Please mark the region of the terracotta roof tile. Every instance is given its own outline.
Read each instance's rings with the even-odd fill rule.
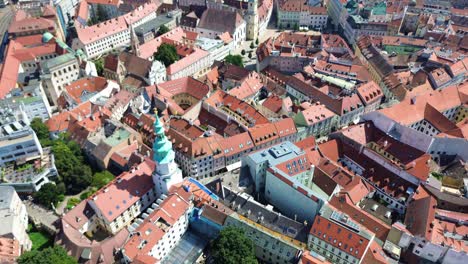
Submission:
[[[90,197],[90,202],[94,203],[96,208],[100,211],[103,217],[109,222],[111,222],[119,216],[137,201],[154,186],[152,175],[155,168],[155,164],[149,161],[146,161],[137,166],[136,170],[122,173],[113,180]]]
[[[407,207],[405,218],[405,224],[408,230],[412,232],[413,235],[420,235],[424,237],[429,240],[431,236],[431,229],[430,225],[435,218],[435,213],[436,199],[427,192],[424,187],[420,186],[417,190],[412,200]]]
[[[357,206],[352,203],[349,197],[345,194],[340,194],[335,196],[331,199],[329,203],[335,208],[340,211],[346,214],[352,219],[368,230],[376,235],[376,237],[383,241],[385,241],[389,232],[391,227],[383,222],[377,218],[369,214]]]
[[[361,260],[368,247],[370,242],[368,239],[346,228],[343,228],[338,224],[321,216],[317,216],[309,233],[319,238],[327,244],[329,244],[334,247],[340,247],[339,245],[343,246],[343,251],[347,247],[346,251],[348,251],[347,253]],[[326,237],[333,239],[332,241],[323,238]],[[323,237],[318,233],[323,234]]]

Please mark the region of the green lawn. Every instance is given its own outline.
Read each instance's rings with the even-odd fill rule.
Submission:
[[[30,238],[32,242],[32,250],[40,250],[53,245],[53,237],[52,237],[48,234],[44,232],[41,232],[37,230],[33,227],[27,229],[31,230],[28,233]]]

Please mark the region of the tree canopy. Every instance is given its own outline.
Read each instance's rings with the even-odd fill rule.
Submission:
[[[175,46],[165,43],[164,43],[159,46],[158,50],[154,54],[154,59],[160,61],[167,67],[172,64],[176,61],[178,60],[177,50],[176,50]]]
[[[98,76],[103,76],[104,66],[104,62],[103,58],[100,58],[94,61],[94,62]]]
[[[211,252],[213,260],[215,264],[236,264],[240,263],[247,264],[258,264],[257,260],[255,256],[255,249],[253,241],[248,238],[245,234],[243,230],[237,227],[228,226],[221,231],[219,236],[211,244]]]
[[[165,25],[161,25],[158,31],[158,34],[161,35],[166,33],[170,31],[170,29]]]
[[[30,125],[33,130],[35,131],[36,135],[40,140],[49,138],[49,130],[48,128],[42,120],[41,118],[37,118],[37,117],[32,120]]]
[[[84,164],[84,157],[78,144],[74,141],[56,140],[53,145],[52,149],[54,154],[56,167],[62,180],[67,187],[67,191],[72,194],[77,193],[84,189],[90,185],[92,180],[92,172],[89,166]]]
[[[45,249],[41,251],[35,250],[23,253],[17,260],[18,264],[54,264],[58,263],[63,264],[76,264],[77,260],[72,257],[67,255],[65,249],[59,246],[51,247]]]
[[[59,201],[60,202],[63,197],[63,190],[59,190],[62,189],[58,187],[53,183],[47,183],[43,185],[39,191],[33,194],[35,201],[49,208],[52,208],[51,204],[52,204],[56,205]]]
[[[236,65],[240,67],[244,67],[243,60],[241,55],[233,55],[229,54],[229,55],[225,57],[225,62],[227,62],[231,64]]]
[[[91,185],[99,189],[101,188],[111,181],[115,178],[113,174],[106,170],[103,170],[105,171],[95,173],[93,177]]]

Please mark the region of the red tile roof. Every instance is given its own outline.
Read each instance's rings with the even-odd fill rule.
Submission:
[[[40,37],[30,37],[22,37],[18,40],[10,39],[3,65],[8,65],[8,67],[2,67],[0,74],[0,99],[5,97],[12,89],[16,88],[17,84],[19,68],[22,62],[34,60],[37,56],[57,54],[64,51],[59,49],[54,39],[50,41],[46,44],[43,44]]]
[[[136,230],[136,234],[127,241],[123,247],[125,256],[132,260],[138,257],[138,260],[143,263],[155,263],[156,258],[140,257],[143,255],[148,255],[153,248],[174,226],[177,221],[186,214],[190,207],[190,201],[183,197],[179,192],[185,192],[183,188],[179,188],[175,193],[171,194],[161,203],[160,208],[155,210],[140,224]],[[143,248],[142,245],[142,241],[145,241]]]
[[[44,123],[48,126],[50,132],[61,132],[65,131],[69,129],[70,122],[72,119],[75,120],[79,119],[79,117],[86,117],[90,115],[92,106],[91,102],[88,101],[82,104],[70,111],[64,111],[58,114],[53,116]]]
[[[369,143],[373,143],[377,145],[380,150],[388,153],[397,159],[394,161],[383,156],[382,156],[390,162],[403,169],[417,178],[423,181],[427,179],[429,172],[429,167],[426,162],[430,159],[430,155],[423,152],[413,147],[403,143],[387,135],[374,126],[371,122],[367,122],[367,123],[355,125],[341,131],[344,136],[354,141],[363,146],[367,146],[370,151]]]
[[[81,97],[86,93],[94,93],[98,92],[102,90],[106,87],[107,83],[107,79],[102,77],[86,77],[88,78],[83,78],[75,81],[71,83],[65,87],[66,92],[77,104],[81,104]]]
[[[185,94],[189,94],[199,100],[203,99],[207,95],[209,91],[209,86],[191,77],[184,77],[178,79],[169,81],[155,85],[159,88],[163,89],[169,93],[173,96]]]
[[[327,244],[331,245],[332,247],[336,247],[358,259],[362,259],[363,256],[369,245],[370,241],[366,238],[338,224],[319,215],[315,219],[310,231],[310,233],[318,238]]]
[[[357,91],[359,95],[365,104],[366,105],[368,105],[381,100],[383,97],[383,93],[381,89],[374,81],[371,81],[357,87]]]
[[[463,99],[462,91],[464,86],[468,87],[468,82],[459,86],[450,86],[441,90],[428,92],[411,98],[407,98],[403,101],[391,107],[379,110],[379,112],[396,121],[406,126],[416,123],[424,118],[424,111],[427,103],[431,104],[436,109],[441,113],[465,103],[466,99]],[[410,115],[406,114],[408,113],[413,113]]]
[[[131,12],[123,15],[116,18],[113,18],[92,26],[82,25],[78,22],[76,25],[76,29],[78,36],[79,40],[84,44],[89,44],[99,40],[121,32],[127,30],[130,24],[131,25],[137,21],[147,16],[151,13],[155,13],[160,5],[161,3],[151,2],[144,4],[138,8]],[[78,16],[85,16],[84,11],[82,11],[82,7],[80,4],[79,12]]]
[[[329,203],[338,210],[348,215],[352,219],[368,230],[376,235],[376,237],[383,241],[385,241],[389,232],[391,227],[377,218],[369,214],[357,206],[353,204],[348,195],[342,193],[335,196],[331,199]]]
[[[229,91],[229,95],[230,94],[241,100],[251,97],[258,93],[261,88],[263,87],[263,83],[258,74],[258,73],[254,72],[250,72],[247,78],[244,79],[240,85],[230,90]]]
[[[429,236],[429,240],[433,243],[440,245],[444,245],[452,248],[457,251],[467,252],[468,246],[463,239],[455,239],[446,235],[449,233],[456,235],[464,235],[468,234],[468,226],[456,224],[451,221],[445,221],[439,218],[431,222],[433,226],[430,232]],[[453,212],[447,212],[436,208],[436,215],[448,215],[452,217],[455,216],[453,219],[456,221],[465,221],[468,219],[468,215],[460,213]]]
[[[407,207],[406,211],[405,220],[405,224],[408,230],[412,232],[413,235],[419,235],[429,240],[432,235],[431,224],[435,218],[435,208],[437,204],[436,199],[427,192],[423,186],[420,186],[417,190],[415,194]]]
[[[249,104],[230,95],[220,90],[216,90],[207,100],[206,98],[205,102],[212,107],[219,108],[225,107],[232,111],[233,111],[240,115],[244,121],[250,124],[254,124],[256,125],[260,124],[269,123],[269,120],[260,113],[253,107]]]
[[[90,197],[90,202],[94,203],[97,209],[101,212],[103,217],[109,222],[113,221],[142,197],[147,192],[154,187],[152,176],[152,174],[155,168],[155,164],[152,161],[148,160],[141,164],[133,171],[125,172],[118,176],[113,180]]]
[[[11,22],[8,29],[9,34],[17,34],[22,35],[20,34],[26,33],[31,35],[37,32],[46,31],[51,32],[55,31],[56,24],[54,20],[42,17],[32,17],[28,15],[25,16],[23,12],[18,11],[14,18]]]
[[[381,246],[374,240],[373,240],[370,245],[370,246],[363,259],[362,263],[377,264],[385,264],[389,263],[389,260],[387,255],[383,250]]]
[[[221,146],[221,151],[225,153],[223,154],[226,156],[231,156],[235,155],[252,148],[254,147],[254,144],[248,132],[243,132],[245,133],[238,134],[218,141],[220,146]]]
[[[278,133],[274,124],[270,123],[266,124],[262,124],[254,126],[249,128],[249,132],[251,137],[253,141],[256,146],[264,144],[266,144],[269,142],[274,141],[279,138],[279,137]]]
[[[272,124],[276,125],[275,126],[279,137],[284,137],[292,135],[295,135],[297,132],[297,130],[293,119],[291,118],[284,118]]]
[[[282,98],[276,95],[271,95],[273,96],[269,96],[262,104],[264,107],[275,113],[277,113],[281,110],[282,106]]]
[[[325,106],[319,103],[316,103],[311,105],[306,109],[302,111],[301,112],[304,118],[307,125],[310,126],[330,118],[337,115],[335,113],[331,111]]]
[[[22,250],[17,239],[4,237],[0,237],[0,263],[15,263],[17,258],[20,256]]]

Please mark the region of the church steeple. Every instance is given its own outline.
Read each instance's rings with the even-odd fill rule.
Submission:
[[[172,148],[172,143],[167,139],[163,125],[159,118],[156,109],[155,114],[156,121],[155,119],[154,127],[155,139],[153,145],[153,160],[159,164],[163,163],[167,163],[174,160],[174,156],[175,156],[174,152]]]
[[[132,51],[136,56],[140,56],[141,52],[140,51],[140,44],[135,32],[134,27],[132,24],[130,27],[131,39],[131,43]]]
[[[178,167],[175,161],[175,153],[172,148],[172,143],[168,139],[165,134],[165,130],[163,125],[158,116],[156,108],[155,111],[155,121],[153,126],[155,135],[153,146],[153,159],[156,164],[156,168],[153,174],[153,181],[156,187],[156,193],[158,197],[162,194],[167,194],[169,191],[171,186],[179,183],[183,181],[182,172]]]

